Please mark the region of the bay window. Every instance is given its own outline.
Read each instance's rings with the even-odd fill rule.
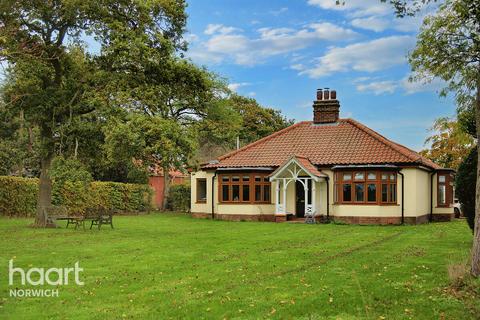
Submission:
[[[271,185],[267,173],[235,173],[233,174],[223,174],[219,175],[219,201],[222,203],[271,203]]]
[[[391,172],[375,170],[359,170],[357,171],[339,171],[335,173],[335,202],[342,204],[378,204],[380,205],[397,204],[397,175],[395,172]]]

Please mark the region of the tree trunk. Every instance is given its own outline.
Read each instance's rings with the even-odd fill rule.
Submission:
[[[20,121],[19,136],[20,144],[23,144],[24,140],[24,121],[25,123],[24,111],[22,108],[20,111]],[[18,172],[19,176],[22,176],[24,173],[24,159],[23,157],[19,160],[18,167]]]
[[[47,216],[46,209],[51,206],[52,182],[50,178],[49,173],[53,157],[53,153],[48,153],[41,161],[41,172],[39,182],[39,189],[38,193],[37,204],[36,217],[34,225],[36,227],[47,227]]]
[[[166,210],[167,209],[168,197],[170,189],[170,183],[169,168],[167,167],[163,167],[164,181],[164,195],[162,207],[162,210]]]
[[[472,257],[471,272],[473,276],[478,277],[480,276],[480,152],[478,152],[477,167],[476,195],[475,200],[475,222],[473,243],[472,250]],[[477,89],[475,105],[476,120],[477,140],[477,148],[480,141],[480,78],[477,81]]]

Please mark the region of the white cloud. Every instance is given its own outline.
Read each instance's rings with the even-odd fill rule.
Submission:
[[[228,88],[233,91],[237,91],[239,88],[251,85],[251,83],[246,82],[243,82],[239,83],[232,83],[228,85]]]
[[[325,10],[335,10],[343,13],[352,25],[357,28],[379,32],[389,29],[407,33],[412,32],[417,32],[425,16],[436,10],[438,5],[434,2],[423,5],[420,12],[413,17],[396,18],[393,7],[390,3],[383,3],[378,0],[348,0],[343,4],[337,5],[335,0],[309,0],[308,4],[318,7]]]
[[[225,26],[221,24],[208,24],[204,32],[207,35],[212,35],[216,33],[225,34],[227,34],[238,31],[241,31],[241,29],[237,29],[239,28]]]
[[[387,19],[379,17],[373,16],[370,17],[353,19],[351,22],[352,26],[363,29],[370,30],[377,32],[379,32],[383,31],[389,27],[391,22]]]
[[[385,81],[378,81],[367,83],[360,83],[356,85],[357,90],[361,92],[372,92],[376,95],[378,95],[386,93],[394,93],[398,87],[398,83],[395,81],[387,80]]]
[[[406,94],[413,94],[415,93],[431,91],[438,92],[443,88],[447,85],[446,84],[443,80],[436,78],[432,79],[432,81],[428,82],[413,81],[413,82],[409,81],[408,77],[406,77],[400,81],[401,84],[403,89],[404,89]]]
[[[330,75],[337,72],[360,71],[367,72],[373,72],[386,69],[406,62],[406,57],[408,50],[412,48],[416,38],[409,36],[390,36],[369,41],[352,44],[344,47],[333,47],[328,50],[326,54],[316,59],[316,64],[311,68],[304,68],[299,74],[305,74],[313,78],[318,78]]]
[[[392,12],[390,4],[380,2],[380,0],[348,0],[343,4],[337,4],[335,0],[308,0],[308,5],[316,6],[328,10],[344,11],[353,17],[361,17],[373,15],[385,15]]]
[[[209,39],[196,48],[192,48],[190,55],[193,59],[200,60],[200,62],[217,62],[227,59],[233,60],[236,64],[245,65],[254,65],[262,62],[267,57],[294,52],[316,44],[321,40],[334,41],[350,40],[355,38],[359,35],[352,30],[341,27],[328,22],[313,23],[303,28],[298,30],[290,28],[261,28],[257,30],[259,36],[255,37],[248,37],[238,29],[221,25],[208,25],[204,33],[210,36]],[[203,58],[207,60],[201,60]]]
[[[390,94],[400,90],[404,92],[403,93],[408,95],[423,92],[439,92],[446,84],[441,80],[436,78],[429,82],[411,82],[407,76],[399,80],[384,80],[376,78],[366,77],[362,77],[356,78],[353,82],[357,90],[361,92],[372,93],[377,95],[389,93]]]
[[[271,14],[275,16],[281,15],[282,14],[288,11],[288,7],[283,7],[277,10],[274,10],[270,11]]]

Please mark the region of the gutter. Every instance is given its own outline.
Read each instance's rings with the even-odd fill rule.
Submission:
[[[213,221],[215,217],[214,212],[214,205],[215,197],[214,190],[215,192],[214,183],[217,173],[217,171],[215,171],[214,176],[212,178],[212,204],[211,217]]]
[[[433,178],[436,172],[435,169],[430,175],[430,211],[429,222],[433,222]]]
[[[401,175],[402,179],[401,190],[402,190],[401,203],[401,223],[403,226],[404,222],[404,174],[399,171],[398,170],[398,174]]]
[[[327,194],[327,221],[329,221],[329,208],[330,204],[329,197],[329,178],[328,176],[324,179],[326,180]]]

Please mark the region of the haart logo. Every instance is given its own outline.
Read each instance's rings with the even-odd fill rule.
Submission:
[[[27,270],[23,268],[14,266],[12,258],[9,262],[9,285],[11,286],[15,285],[14,280],[15,275],[20,275],[20,282],[22,286],[30,285],[31,286],[42,286],[46,285],[57,286],[68,285],[71,281],[71,277],[74,276],[74,282],[76,285],[83,286],[84,282],[80,280],[80,274],[84,269],[80,267],[78,260],[74,265],[74,267],[60,268],[51,268],[47,269],[34,267]],[[21,289],[17,288],[15,289],[10,289],[10,296],[17,297],[58,297],[58,289]]]

